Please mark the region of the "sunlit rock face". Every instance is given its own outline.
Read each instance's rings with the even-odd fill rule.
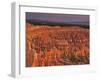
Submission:
[[[89,64],[89,28],[85,28],[78,26],[62,26],[64,27],[58,26],[42,25],[35,25],[27,23],[26,24],[26,67],[35,67],[50,66],[73,65],[80,65]]]

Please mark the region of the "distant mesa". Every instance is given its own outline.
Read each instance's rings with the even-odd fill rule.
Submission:
[[[65,26],[79,26],[85,28],[89,28],[89,24],[88,23],[90,22],[66,22],[68,21],[63,22],[49,21],[42,20],[34,19],[28,19],[27,18],[26,23],[28,23],[36,25],[44,25],[57,26],[57,25],[62,27]]]

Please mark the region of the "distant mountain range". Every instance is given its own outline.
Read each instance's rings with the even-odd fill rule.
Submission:
[[[89,22],[70,22],[72,21],[68,22],[69,21],[61,22],[52,21],[40,20],[34,19],[30,19],[28,20],[27,18],[26,23],[30,23],[35,25],[39,24],[37,25],[44,25],[57,26],[58,25],[63,27],[64,26],[79,26],[85,28],[89,28]]]

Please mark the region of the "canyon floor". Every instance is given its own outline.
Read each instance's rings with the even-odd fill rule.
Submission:
[[[58,26],[41,25],[35,25],[27,23],[26,24],[26,67],[34,67],[51,66],[55,66],[72,65],[80,65],[89,64],[89,29],[80,27],[81,26],[62,26],[64,27]]]

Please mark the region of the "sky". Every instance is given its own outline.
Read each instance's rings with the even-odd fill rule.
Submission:
[[[73,14],[60,14],[56,13],[58,14],[54,13],[36,13],[30,12],[26,12],[26,20],[39,20],[43,21],[56,22],[65,23],[69,23],[80,24],[89,25],[89,15],[81,15],[77,14],[79,15]]]

